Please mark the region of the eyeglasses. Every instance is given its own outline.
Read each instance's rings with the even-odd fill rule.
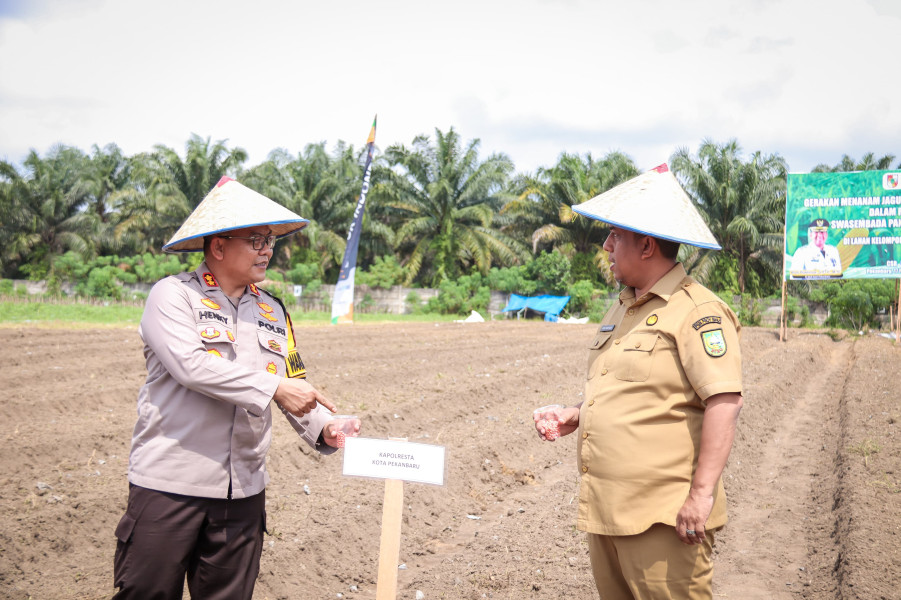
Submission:
[[[255,251],[260,251],[266,246],[274,249],[274,246],[277,240],[277,235],[272,235],[264,236],[256,235],[247,237],[237,236],[230,236],[220,235],[219,237],[227,239],[241,239],[250,240]]]

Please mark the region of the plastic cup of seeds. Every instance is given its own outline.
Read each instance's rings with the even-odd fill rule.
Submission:
[[[336,447],[341,448],[345,447],[346,437],[355,437],[359,435],[360,421],[356,415],[335,415],[330,422],[332,427],[337,439]]]
[[[559,436],[559,428],[562,412],[565,407],[559,404],[553,404],[538,408],[533,411],[533,417],[537,427],[544,430],[544,436],[547,441],[555,441]]]

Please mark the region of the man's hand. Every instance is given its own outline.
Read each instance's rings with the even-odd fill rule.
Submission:
[[[337,408],[317,390],[304,379],[288,378],[282,378],[273,398],[285,410],[296,417],[301,417],[315,409],[317,402],[334,413]]]
[[[545,414],[532,412],[536,430],[540,438],[545,441],[553,441],[558,436],[562,436],[567,435],[578,429],[579,423],[579,405],[571,407],[565,407],[557,412],[557,436],[554,436],[552,431],[547,428],[547,421],[550,417],[546,412]]]
[[[705,539],[705,527],[714,503],[713,495],[724,468],[733,443],[737,419],[743,404],[742,396],[738,393],[721,393],[708,398],[703,420],[698,464],[694,474],[688,497],[676,516],[676,531],[682,542],[691,545],[701,544]]]
[[[346,437],[358,437],[361,427],[361,420],[358,418],[343,418],[339,416],[326,424],[322,431],[322,437],[324,442],[331,447],[340,448],[344,447],[344,442]]]
[[[713,507],[714,499],[712,494],[708,495],[692,488],[687,499],[679,511],[676,518],[676,532],[682,542],[689,545],[701,544],[706,539],[705,532],[705,525]]]

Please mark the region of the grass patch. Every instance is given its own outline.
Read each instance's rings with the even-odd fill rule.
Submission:
[[[139,324],[144,308],[142,304],[107,302],[89,302],[34,300],[13,300],[5,299],[0,301],[0,325],[23,325],[56,328],[72,327],[77,328],[86,326],[133,327]],[[394,322],[451,322],[465,317],[458,315],[426,314],[399,315],[395,314],[361,313],[354,316],[355,324],[387,323]],[[304,311],[298,307],[288,308],[295,326],[306,326],[327,325],[331,323],[331,313],[323,311]]]
[[[105,304],[93,303],[36,301],[14,301],[2,300],[0,304],[0,324],[23,325],[36,325],[54,327],[66,327],[84,325],[99,326],[135,326],[139,324],[143,309],[143,305],[110,302]]]
[[[865,465],[868,466],[868,461],[869,457],[877,453],[881,450],[881,445],[877,442],[868,438],[855,445],[849,446],[848,449],[849,452],[863,456],[865,461]]]
[[[395,322],[403,323],[412,322],[451,322],[465,317],[460,315],[426,314],[407,314],[403,315],[383,313],[355,313],[354,318],[354,324],[390,323]],[[304,311],[298,307],[288,307],[292,322],[295,326],[302,325],[326,325],[331,323],[331,313],[323,311]]]
[[[891,479],[887,473],[883,473],[881,480],[876,480],[870,483],[878,490],[881,490],[891,494],[901,493],[901,487],[898,483]]]

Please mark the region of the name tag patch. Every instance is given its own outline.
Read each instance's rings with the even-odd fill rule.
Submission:
[[[693,323],[693,329],[697,330],[708,324],[720,324],[722,320],[720,316],[706,316]]]
[[[602,325],[600,329],[601,332],[607,332],[612,331],[615,329],[615,325],[610,324],[612,325]]]

